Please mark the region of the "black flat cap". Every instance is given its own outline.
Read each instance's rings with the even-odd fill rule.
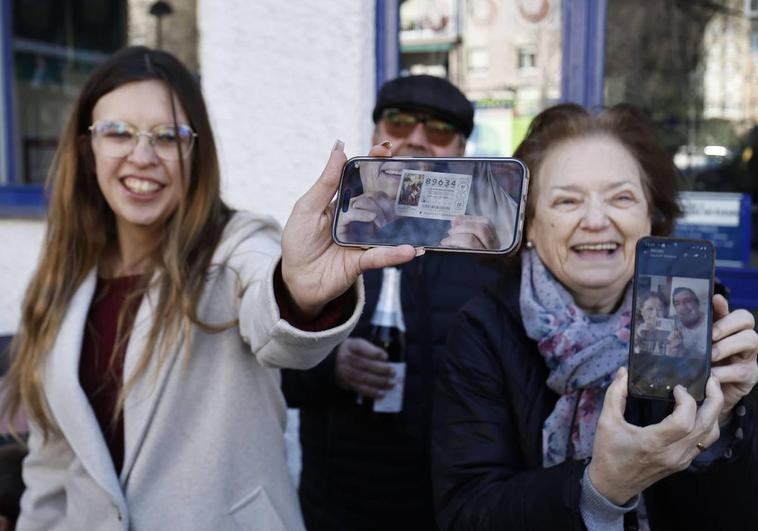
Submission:
[[[418,75],[396,78],[385,83],[380,89],[373,112],[373,118],[374,124],[378,122],[384,109],[391,108],[397,108],[402,110],[427,112],[447,121],[459,128],[467,138],[470,134],[474,125],[473,119],[474,109],[471,103],[458,88],[445,79],[439,77],[427,75]]]

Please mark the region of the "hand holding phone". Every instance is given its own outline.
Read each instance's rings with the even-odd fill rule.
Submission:
[[[712,445],[719,437],[718,415],[724,398],[715,379],[708,378],[706,388],[706,398],[699,408],[689,393],[680,387],[675,388],[672,398],[675,403],[672,413],[659,422],[642,427],[628,422],[624,418],[629,386],[628,371],[622,367],[615,376],[606,393],[593,447],[588,473],[595,489],[605,497],[618,505],[623,505],[630,499],[665,477],[685,469],[701,451],[698,442],[704,447]]]
[[[347,249],[334,244],[332,229],[335,214],[332,199],[337,188],[341,170],[345,161],[342,142],[338,141],[332,151],[324,171],[316,182],[296,203],[282,233],[281,246],[282,250],[281,269],[282,279],[298,317],[307,320],[315,318],[328,302],[338,297],[351,287],[362,272],[372,269],[396,265],[407,262],[420,253],[409,246],[367,250]],[[376,145],[371,152],[376,155],[383,154],[388,149]]]
[[[629,391],[634,397],[673,400],[673,388],[682,384],[698,402],[705,398],[705,384],[710,372],[714,254],[713,245],[706,241],[648,237],[640,240],[636,246],[632,328],[629,363]]]
[[[357,157],[346,162],[342,173],[333,230],[334,241],[340,245],[365,248],[405,244],[437,250],[495,253],[501,254],[515,252],[520,244],[528,180],[527,168],[517,159],[495,158],[386,158]]]

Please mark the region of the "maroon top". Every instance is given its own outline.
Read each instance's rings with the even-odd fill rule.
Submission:
[[[124,431],[123,414],[119,415],[115,424],[112,420],[119,392],[123,384],[124,358],[128,340],[114,353],[119,314],[129,295],[137,290],[142,276],[136,275],[110,279],[98,278],[94,296],[87,317],[79,369],[81,386],[89,400],[108,446],[117,474],[122,469],[124,454]],[[297,317],[297,311],[289,298],[278,268],[274,277],[275,294],[282,318],[303,331],[317,331],[331,328],[345,322],[350,316],[355,305],[355,294],[353,290],[348,291],[326,305],[319,316],[311,320],[305,321]],[[127,339],[131,334],[131,330],[141,299],[138,297],[132,301],[126,314],[124,323]]]
[[[79,374],[81,386],[89,400],[99,424],[113,461],[117,474],[122,469],[124,454],[124,434],[123,415],[119,415],[115,425],[112,420],[119,392],[123,384],[124,357],[128,341],[124,342],[115,352],[118,318],[128,296],[138,288],[141,275],[135,275],[110,279],[98,278],[94,296],[87,317],[79,368]],[[132,300],[125,316],[124,324],[128,339],[142,297],[138,297]]]

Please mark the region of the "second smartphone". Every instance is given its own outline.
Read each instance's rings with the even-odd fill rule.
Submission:
[[[390,246],[405,244],[437,250],[508,254],[518,249],[521,241],[528,182],[528,170],[520,160],[509,158],[416,158],[402,157],[384,158],[356,157],[347,161],[343,168],[333,229],[333,239],[340,245],[361,247]]]
[[[712,307],[715,255],[713,245],[708,241],[647,237],[639,240],[636,249],[633,288],[633,309],[629,361],[629,391],[632,396],[673,401],[673,388],[681,383],[698,403],[705,398],[705,385],[710,372],[712,321]]]

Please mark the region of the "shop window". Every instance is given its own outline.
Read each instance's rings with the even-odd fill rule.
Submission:
[[[754,155],[758,150],[758,90],[753,72],[758,60],[758,42],[753,25],[758,14],[758,0],[748,0],[743,13],[739,0],[722,0],[714,2],[628,2],[621,0],[609,0],[606,37],[605,74],[606,106],[621,102],[630,102],[647,110],[657,125],[662,141],[675,157],[675,162],[682,173],[686,190],[750,194],[752,201],[752,265],[758,264],[758,160]]]

